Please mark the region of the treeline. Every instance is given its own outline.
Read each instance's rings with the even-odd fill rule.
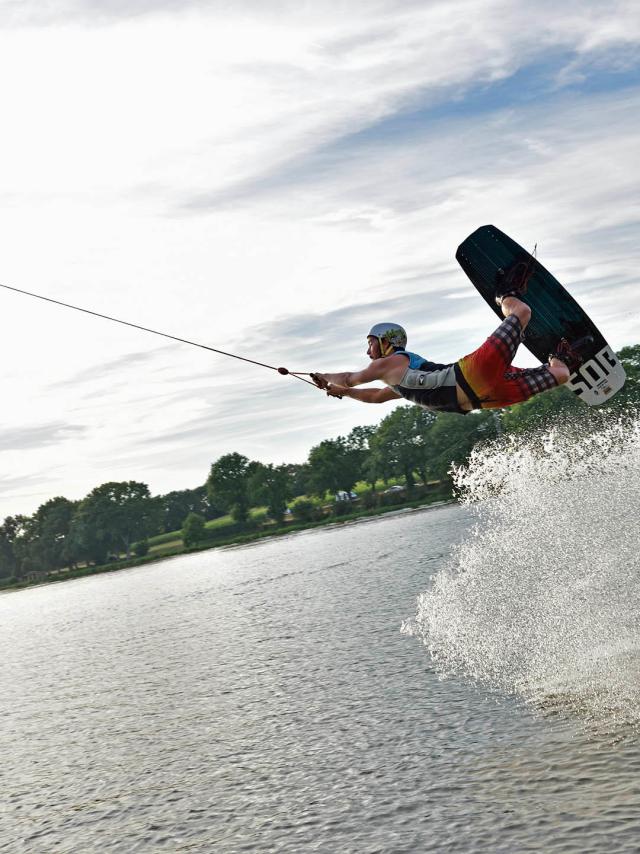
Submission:
[[[402,477],[410,498],[417,482],[447,481],[452,464],[462,464],[477,443],[504,433],[526,432],[560,422],[565,414],[572,423],[596,424],[607,410],[625,411],[640,406],[640,344],[618,353],[628,377],[625,387],[606,408],[588,409],[569,391],[562,387],[504,411],[483,410],[464,417],[433,413],[415,406],[402,406],[393,410],[377,426],[355,427],[348,435],[326,440],[312,448],[305,464],[266,465],[237,453],[226,454],[212,464],[206,483],[194,489],[181,490],[153,497],[146,484],[134,481],[105,483],[95,488],[80,502],[57,496],[40,506],[32,516],[8,516],[0,526],[0,582],[85,565],[101,565],[131,554],[142,556],[148,551],[148,537],[180,530],[186,547],[203,540],[206,522],[230,513],[239,531],[249,523],[251,507],[264,507],[272,523],[280,524],[287,512],[303,521],[311,518],[314,505],[311,498],[324,499],[327,494],[351,493],[357,483],[369,484],[369,504],[376,501],[375,484]]]

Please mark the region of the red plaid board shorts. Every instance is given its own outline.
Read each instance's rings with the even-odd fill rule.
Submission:
[[[519,319],[514,315],[509,315],[477,350],[459,360],[456,367],[456,373],[459,384],[467,394],[476,408],[503,408],[526,400],[539,393],[555,387],[558,383],[547,365],[525,369],[517,368],[511,364],[522,338],[522,331]]]

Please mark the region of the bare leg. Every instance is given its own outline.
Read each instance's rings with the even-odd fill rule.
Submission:
[[[523,332],[531,317],[531,309],[526,303],[513,296],[506,296],[501,303],[501,308],[504,316],[516,315],[520,321]],[[549,362],[549,370],[556,380],[559,386],[566,383],[570,376],[570,372],[565,363],[553,356]]]
[[[562,361],[555,357],[551,357],[549,361],[549,371],[555,378],[558,384],[561,385],[567,382],[570,376],[569,368]]]
[[[531,317],[531,308],[525,303],[516,297],[512,296],[503,297],[501,304],[502,313],[505,318],[511,315],[517,316],[520,321],[522,331],[524,331]]]

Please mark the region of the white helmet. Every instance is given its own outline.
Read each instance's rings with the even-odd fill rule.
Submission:
[[[405,349],[407,342],[407,335],[403,327],[396,323],[381,322],[374,325],[369,332],[367,337],[375,337],[379,341],[381,353],[385,355],[382,339],[386,339],[393,348],[398,348]]]

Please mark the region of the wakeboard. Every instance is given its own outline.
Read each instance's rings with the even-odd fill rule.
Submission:
[[[530,253],[493,225],[481,227],[464,240],[456,252],[456,258],[475,287],[494,311],[502,318],[502,311],[495,302],[496,287],[500,279],[526,276],[528,283],[527,291],[521,299],[532,308],[532,317],[525,331],[523,343],[542,363],[546,362],[560,340],[564,337],[570,342],[589,336],[594,340],[585,348],[580,348],[585,360],[571,375],[568,385],[579,398],[591,406],[606,403],[625,383],[625,372],[615,353],[593,322],[576,301],[549,271]]]

